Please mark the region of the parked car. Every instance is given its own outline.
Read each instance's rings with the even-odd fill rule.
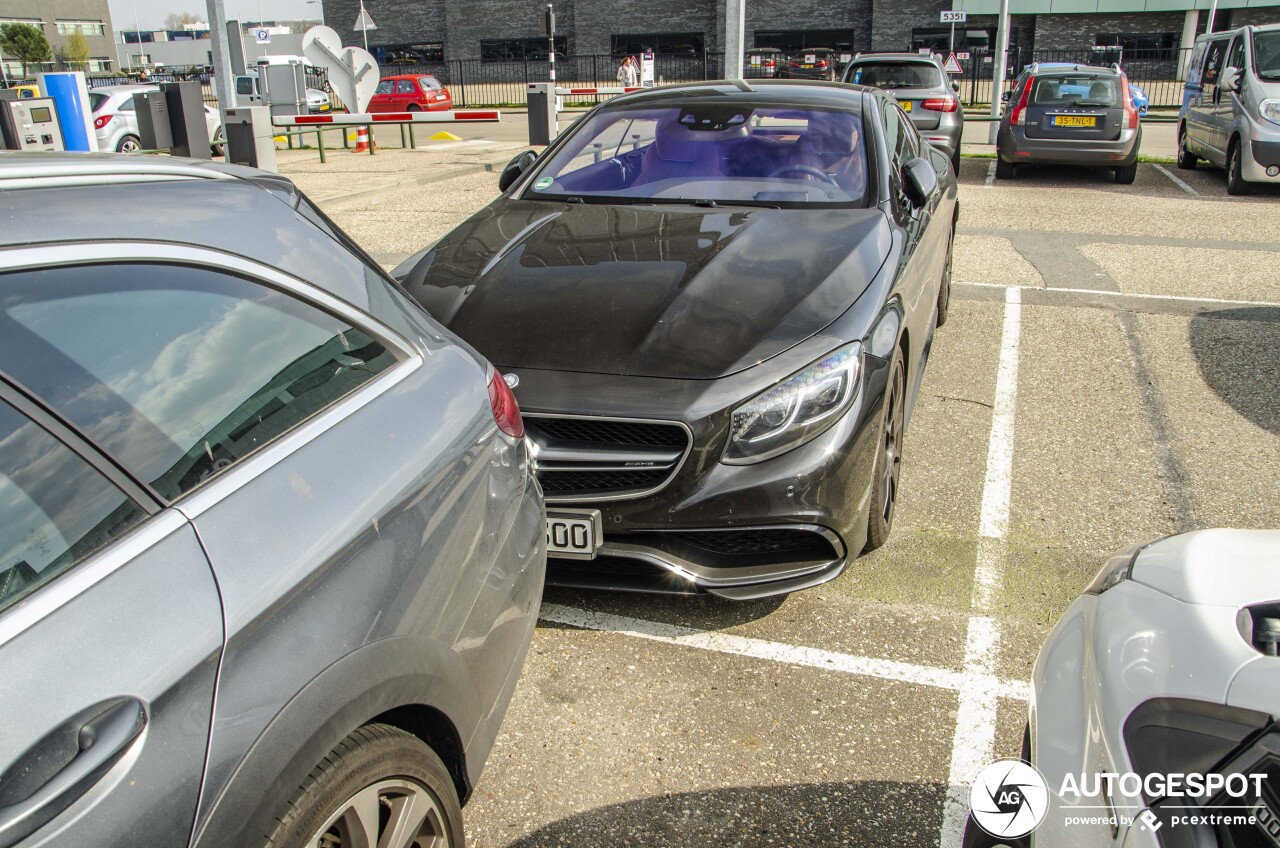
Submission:
[[[951,158],[953,168],[958,174],[964,121],[964,113],[957,95],[958,85],[949,81],[940,60],[934,55],[902,53],[859,54],[846,66],[842,79],[846,82],[883,88],[896,98],[924,138]]]
[[[895,100],[877,89],[788,81],[756,81],[744,86],[702,82],[622,95],[588,112],[538,158],[522,153],[503,171],[502,196],[394,272],[413,298],[518,381],[516,388],[549,504],[548,529],[557,583],[716,594],[741,599],[785,593],[834,579],[858,554],[885,543],[895,515],[904,436],[934,330],[947,316],[957,203],[955,178],[945,155],[924,143]]]
[[[1125,74],[1118,66],[1104,67],[1077,65],[1070,67],[1031,65],[1015,81],[1013,89],[1002,96],[1008,105],[998,128],[996,177],[1002,179],[1013,179],[1019,166],[1052,164],[1111,168],[1116,183],[1131,184],[1136,177],[1141,134],[1138,110],[1133,102]]]
[[[1129,86],[1130,97],[1140,116],[1146,116],[1149,110],[1149,98],[1143,89],[1130,81]],[[1078,83],[1068,83],[1063,86],[1064,93],[1087,97],[1089,86],[1088,81],[1082,81]],[[1073,70],[1077,67],[1077,63],[1061,62],[1043,62],[1038,64],[1042,72],[1055,69]],[[1025,66],[1024,71],[1029,70],[1030,66]]]
[[[969,817],[965,846],[1028,846],[1032,835],[1037,848],[1083,848],[1199,846],[1225,848],[1274,844],[1280,812],[1280,656],[1280,572],[1274,567],[1280,550],[1280,531],[1204,530],[1167,538],[1121,552],[1109,560],[1080,597],[1068,607],[1042,646],[1034,667],[1029,716],[1021,757],[1039,769],[1049,790],[1047,814],[1029,837],[992,840]],[[1234,790],[1193,794],[1213,774],[1234,784]],[[1104,793],[1099,775],[1136,775],[1140,781],[1117,780]],[[1213,824],[1211,816],[1239,815],[1246,823]],[[1245,777],[1255,774],[1266,775],[1260,783]]]
[[[514,686],[537,617],[545,563],[544,512],[514,398],[494,368],[432,321],[285,178],[238,167],[155,157],[0,154],[0,527],[0,819],[5,845],[198,846],[463,845],[460,805],[480,775]]]
[[[743,77],[748,79],[761,78],[773,78],[777,77],[786,59],[781,50],[776,48],[755,48],[746,52],[744,58]]]
[[[1197,38],[1188,71],[1184,103],[1179,118],[1178,143],[1178,167],[1194,169],[1201,158],[1226,169],[1228,194],[1237,195],[1249,194],[1256,183],[1280,184],[1280,23],[1259,27],[1249,26]]]
[[[369,113],[388,112],[439,111],[452,110],[452,102],[450,92],[433,75],[415,74],[383,77],[379,82],[367,109]]]
[[[1134,105],[1137,109],[1140,117],[1144,117],[1148,114],[1150,102],[1149,98],[1143,89],[1137,85],[1130,83],[1129,86],[1130,97]]]
[[[133,96],[138,93],[161,91],[158,85],[135,84],[96,87],[89,92],[90,105],[98,148],[104,152],[135,153],[142,149]],[[220,113],[206,104],[204,108],[206,127],[209,135],[211,150],[214,155],[222,155],[225,142]]]
[[[839,56],[834,49],[827,48],[805,48],[789,56],[784,69],[783,77],[797,79],[809,79],[833,81],[839,78]]]
[[[40,96],[38,86],[29,84],[19,84],[12,87],[19,99],[30,99]]]

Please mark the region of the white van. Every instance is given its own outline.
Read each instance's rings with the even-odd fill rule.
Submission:
[[[1280,23],[1212,33],[1198,37],[1188,68],[1178,132],[1178,167],[1192,170],[1201,158],[1226,169],[1228,194],[1250,194],[1252,183],[1280,184]]]

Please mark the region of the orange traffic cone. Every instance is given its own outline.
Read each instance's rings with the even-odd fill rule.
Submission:
[[[353,151],[356,153],[368,153],[373,145],[369,136],[368,128],[364,126],[357,127],[357,143]]]

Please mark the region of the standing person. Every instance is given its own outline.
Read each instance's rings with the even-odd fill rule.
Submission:
[[[617,74],[617,79],[620,85],[624,87],[636,87],[638,78],[636,67],[633,63],[633,57],[628,56],[621,58]]]

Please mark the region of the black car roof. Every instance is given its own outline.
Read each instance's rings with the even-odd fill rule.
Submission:
[[[843,83],[825,82],[820,83],[802,80],[758,80],[752,79],[739,85],[728,81],[713,81],[672,85],[619,96],[604,104],[604,108],[641,105],[652,106],[676,105],[688,102],[689,98],[712,96],[756,104],[770,102],[782,105],[811,106],[844,109],[860,109],[861,95],[867,93],[875,94],[878,90],[864,86]]]

